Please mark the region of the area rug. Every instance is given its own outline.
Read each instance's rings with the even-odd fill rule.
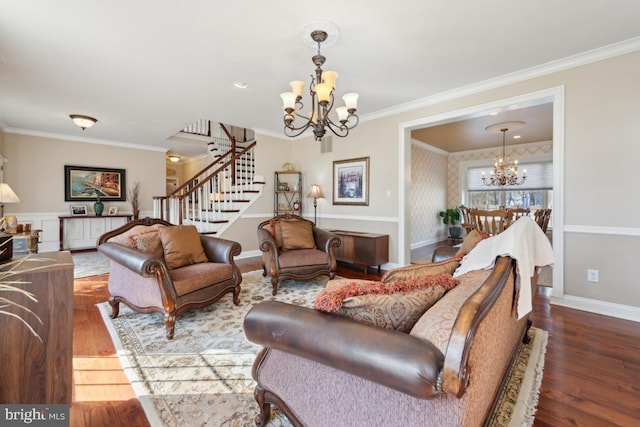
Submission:
[[[170,341],[165,338],[164,322],[159,314],[137,314],[121,304],[120,315],[117,319],[109,319],[110,308],[106,302],[98,305],[117,350],[124,369],[152,426],[252,426],[259,409],[253,397],[254,382],[251,376],[251,369],[255,356],[260,348],[246,340],[242,331],[242,322],[249,309],[256,303],[266,300],[276,300],[310,307],[316,295],[325,286],[327,278],[319,278],[309,282],[287,281],[281,283],[276,297],[272,297],[270,279],[262,277],[261,270],[244,274],[239,307],[234,306],[229,295],[210,307],[190,311],[179,316],[176,322],[174,339]],[[510,425],[502,421],[512,421],[519,425],[527,425],[525,415],[534,413],[540,380],[523,380],[529,375],[513,374],[517,381],[508,394],[508,406],[503,410],[496,426]],[[515,367],[530,369],[541,377],[547,332],[532,328],[534,346],[523,346],[524,362]],[[286,417],[275,410],[271,426],[290,426]],[[524,405],[534,405],[528,409],[518,409]]]
[[[109,261],[106,257],[96,250],[95,251],[77,252],[71,253],[74,264],[74,278],[81,278],[104,274],[109,272]]]

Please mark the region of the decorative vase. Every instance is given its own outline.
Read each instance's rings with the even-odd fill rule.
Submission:
[[[103,212],[104,208],[104,204],[101,201],[99,196],[98,195],[97,200],[94,204],[93,208],[96,216],[101,216]]]
[[[133,209],[133,219],[138,219],[139,217],[139,210],[137,209]]]

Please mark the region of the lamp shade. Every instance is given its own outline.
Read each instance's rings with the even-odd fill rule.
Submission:
[[[314,185],[311,185],[309,191],[307,195],[308,198],[313,198],[315,199],[320,198],[324,198],[324,196],[320,186],[316,184],[312,184]]]
[[[20,199],[7,183],[0,183],[0,203],[4,204],[5,203],[19,203]]]

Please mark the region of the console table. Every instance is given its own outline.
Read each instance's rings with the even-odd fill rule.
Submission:
[[[347,262],[356,265],[362,265],[366,276],[369,266],[378,265],[378,273],[380,273],[381,264],[388,262],[388,235],[363,232],[339,230],[330,230],[340,237],[342,242],[341,246],[335,249],[336,260]]]
[[[10,273],[7,279],[12,281],[13,286],[32,293],[38,301],[32,301],[19,292],[7,292],[6,297],[30,310],[42,320],[41,324],[31,315],[25,311],[14,306],[5,306],[4,310],[22,317],[30,324],[40,337],[42,342],[22,323],[13,316],[0,315],[0,330],[4,331],[0,344],[0,366],[2,366],[2,383],[0,389],[0,401],[4,404],[70,404],[72,400],[73,318],[73,261],[69,252],[49,252],[29,255],[0,265],[0,272],[6,274],[10,269],[17,274]]]
[[[123,214],[119,215],[81,215],[59,216],[59,250],[78,250],[95,249],[96,242],[99,237],[106,232],[121,226],[132,220],[133,214]]]

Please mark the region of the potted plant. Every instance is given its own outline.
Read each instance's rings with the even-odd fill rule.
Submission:
[[[439,213],[442,220],[445,225],[449,225],[449,234],[451,238],[460,238],[462,233],[462,229],[459,225],[462,221],[462,209],[466,207],[463,205],[453,208],[449,208]]]

